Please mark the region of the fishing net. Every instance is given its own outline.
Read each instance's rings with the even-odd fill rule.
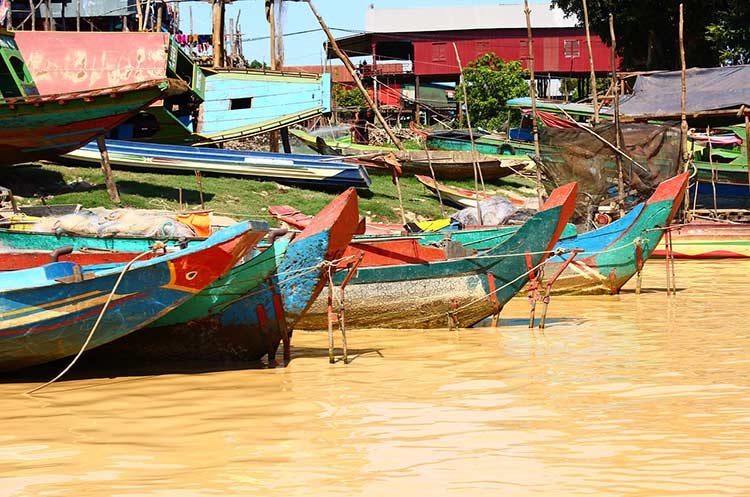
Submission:
[[[577,216],[581,217],[590,215],[591,211],[600,205],[616,201],[618,194],[618,170],[616,162],[616,152],[608,145],[588,131],[580,128],[570,129],[545,128],[540,131],[540,142],[542,169],[549,189],[574,181],[578,182]],[[621,125],[622,149],[632,160],[622,157],[623,175],[627,204],[631,205],[647,199],[660,182],[677,174],[680,168],[680,131],[678,126],[631,123]],[[593,131],[611,144],[616,144],[614,123],[600,124]]]
[[[77,213],[56,217],[43,218],[31,228],[35,231],[84,235],[109,236],[142,236],[152,238],[171,238],[192,237],[196,236],[196,231],[205,236],[203,228],[204,220],[201,220],[197,229],[190,225],[196,220],[195,215],[187,218],[175,214],[129,209],[118,209],[112,210],[98,208],[94,209],[83,209]],[[181,221],[186,220],[189,224]]]

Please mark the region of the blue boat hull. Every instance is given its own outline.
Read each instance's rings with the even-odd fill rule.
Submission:
[[[75,354],[80,350],[99,315],[122,270],[123,265],[93,266],[82,267],[70,262],[59,262],[31,269],[0,273],[0,370],[11,370],[51,361]],[[263,234],[249,235],[247,223],[240,223],[213,236],[203,243],[187,249],[135,264],[125,274],[87,348],[94,348],[126,335],[158,318],[197,293],[216,279],[235,263]]]
[[[294,184],[324,186],[334,188],[345,188],[349,187],[368,188],[371,181],[364,166],[342,162],[340,157],[313,156],[309,155],[227,150],[184,146],[129,142],[116,140],[106,140],[110,162],[113,166],[192,171],[198,170],[209,173],[239,175],[260,180],[268,180]],[[98,147],[95,143],[90,143],[64,156],[64,161],[76,163],[99,164],[100,158]]]

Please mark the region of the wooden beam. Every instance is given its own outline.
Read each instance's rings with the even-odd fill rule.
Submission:
[[[390,138],[399,150],[405,150],[403,145],[393,132],[393,131],[387,123],[363,85],[352,64],[347,55],[341,51],[336,41],[325,22],[313,4],[312,0],[307,0],[307,2],[328,38],[331,47],[342,62],[352,77],[355,83],[362,93],[369,106],[374,112],[376,117]]]

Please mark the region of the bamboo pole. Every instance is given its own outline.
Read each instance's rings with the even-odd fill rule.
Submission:
[[[528,4],[528,0],[524,0],[525,13],[527,29],[528,49],[528,67],[530,74],[530,93],[532,108],[532,125],[534,144],[535,155],[534,160],[536,167],[537,195],[539,209],[543,204],[543,197],[544,191],[541,180],[539,136],[537,120],[536,101],[536,91],[534,67],[533,42],[530,17],[530,10]]]
[[[346,54],[341,51],[336,41],[325,22],[319,13],[311,0],[306,0],[311,9],[321,26],[327,37],[332,48],[349,72],[358,88],[362,93],[367,102],[369,107],[374,111],[376,117],[390,138],[399,150],[405,150],[403,145],[393,132],[377,108],[357,75],[353,65]]]
[[[597,93],[596,78],[594,66],[591,42],[587,4],[587,0],[583,0],[583,5],[585,28],[591,76],[591,87],[594,111],[592,123],[595,127],[599,120],[599,112],[597,98]]]
[[[119,204],[121,201],[113,175],[110,164],[104,135],[99,135],[97,138],[97,143],[101,157],[101,167],[104,174],[106,187],[110,200],[114,203]]]
[[[142,31],[143,21],[142,17],[143,17],[141,6],[141,0],[135,0],[136,11],[137,21],[137,31]]]
[[[80,33],[81,12],[81,0],[76,0],[76,31]]]
[[[462,65],[456,45],[454,41],[453,45],[460,74],[461,88],[462,86],[464,101],[464,105],[470,139],[473,167],[475,187],[475,198],[477,198],[476,204],[477,218],[480,225],[483,224],[482,214],[478,199],[479,195],[478,185],[479,169],[479,165],[477,159],[477,152],[474,140],[473,133],[468,106],[468,96],[464,79]]]
[[[613,16],[610,12],[609,19],[609,24],[611,39],[611,59],[614,103],[615,144],[618,149],[622,149],[622,141],[620,123],[619,98],[618,85],[621,83],[617,80],[616,57],[616,43],[613,20]],[[616,163],[618,172],[618,191],[619,201],[618,199],[620,217],[624,216],[624,210],[625,192],[623,175],[622,158],[619,154],[615,154]]]
[[[687,147],[687,138],[688,130],[686,116],[686,65],[684,45],[683,26],[683,4],[679,4],[679,38],[681,65],[681,145],[683,168],[684,173],[689,169],[689,155]],[[689,195],[685,195],[685,217],[688,222],[690,220],[689,203]]]

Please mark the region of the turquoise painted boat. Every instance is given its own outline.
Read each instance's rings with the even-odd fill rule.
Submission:
[[[253,231],[249,223],[239,223],[214,235],[202,243],[190,248],[146,261],[136,262],[124,275],[118,287],[114,288],[124,265],[82,266],[69,262],[58,262],[31,269],[0,273],[0,370],[11,370],[43,363],[76,354],[83,346],[110,295],[112,299],[88,345],[94,348],[122,337],[153,321],[189,299],[231,268],[266,232]]]
[[[470,326],[494,314],[527,283],[529,270],[543,262],[563,231],[574,208],[577,185],[572,183],[554,191],[542,209],[511,236],[483,254],[434,262],[392,264],[359,268],[356,276],[350,280],[346,289],[346,323],[348,328],[441,328],[450,325],[449,320],[462,326]],[[318,299],[299,324],[301,329],[324,329],[327,325],[327,310],[322,299]],[[333,280],[339,285],[345,276],[336,273]]]
[[[297,235],[291,243],[281,238],[248,261],[236,267],[192,299],[154,323],[151,327],[120,340],[101,350],[102,354],[123,355],[140,359],[159,360],[165,358],[195,360],[257,360],[267,354],[269,363],[274,364],[276,351],[280,342],[285,341],[285,361],[289,360],[289,339],[295,326],[322,289],[327,273],[326,262],[340,259],[358,226],[357,190],[350,189],[337,197],[316,216],[307,228]]]

